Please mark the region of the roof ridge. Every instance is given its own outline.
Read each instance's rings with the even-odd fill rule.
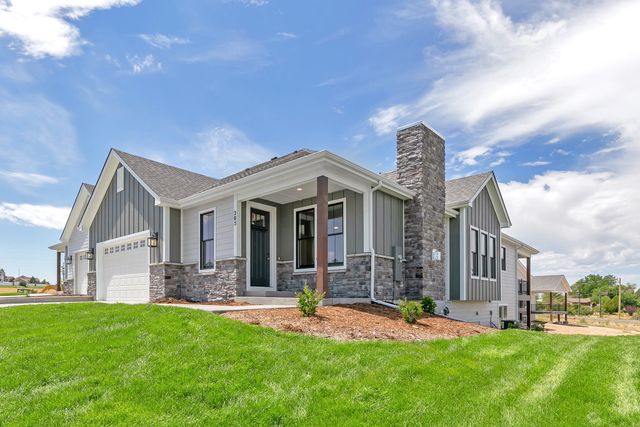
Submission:
[[[494,174],[493,170],[487,170],[489,171],[477,173],[460,177],[447,180],[445,181],[449,182],[476,177],[484,175]]]

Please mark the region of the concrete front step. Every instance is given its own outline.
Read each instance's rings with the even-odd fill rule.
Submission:
[[[36,296],[10,296],[0,297],[0,304],[28,304],[41,303],[64,302],[83,302],[94,301],[94,298],[90,296],[78,295],[40,295]]]

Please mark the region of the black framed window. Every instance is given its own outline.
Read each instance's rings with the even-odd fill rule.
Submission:
[[[200,214],[200,269],[215,269],[215,215],[214,211]]]
[[[478,256],[479,236],[479,232],[475,229],[471,229],[471,256],[472,276],[479,276],[478,267]]]
[[[343,203],[336,203],[328,206],[328,266],[343,266],[345,261],[344,246],[344,210]]]
[[[487,278],[489,273],[488,268],[488,249],[487,234],[481,233],[480,237],[481,239],[480,249],[481,253],[481,274],[483,278]]]
[[[315,268],[315,209],[312,208],[296,212],[296,268],[300,269],[311,268]]]
[[[490,236],[489,242],[490,242],[489,250],[490,258],[490,275],[491,279],[495,279],[497,278],[497,274],[496,253],[497,255],[496,246],[496,239],[494,236]]]
[[[505,247],[501,247],[501,269],[502,271],[506,271],[507,270],[506,265],[506,249]]]

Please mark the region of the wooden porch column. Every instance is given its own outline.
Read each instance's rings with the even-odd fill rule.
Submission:
[[[526,258],[527,284],[527,289],[528,301],[526,306],[527,308],[527,329],[531,329],[531,258],[530,256]]]
[[[325,176],[319,176],[317,179],[317,195],[316,199],[317,207],[316,249],[316,256],[317,262],[316,271],[316,289],[328,296],[328,178]]]
[[[565,293],[564,303],[564,307],[565,315],[564,314],[565,320],[565,324],[568,324],[568,293]]]
[[[60,291],[61,289],[61,267],[60,252],[56,251],[56,291]]]

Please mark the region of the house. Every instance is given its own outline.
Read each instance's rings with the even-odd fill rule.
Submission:
[[[516,271],[517,259],[527,258],[530,272],[530,257],[538,251],[514,239],[504,238],[501,230],[511,224],[495,175],[491,172],[445,182],[445,139],[422,122],[402,128],[397,131],[397,170],[381,175],[327,151],[297,150],[218,180],[114,149],[110,150],[94,188],[83,183],[59,242],[50,248],[63,255],[68,267],[63,279],[65,293],[86,293],[101,301],[144,302],[170,297],[209,301],[233,299],[252,302],[284,302],[307,284],[327,293],[326,303],[376,302],[389,305],[403,298],[416,299],[428,294],[438,302],[439,310],[457,318],[486,324],[497,323],[500,318],[517,320],[520,313]]]

